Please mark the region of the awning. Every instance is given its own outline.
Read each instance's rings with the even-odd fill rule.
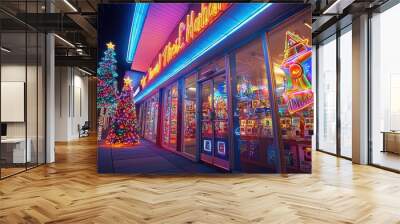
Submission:
[[[196,66],[198,66],[215,56],[235,47],[238,42],[245,40],[260,34],[260,31],[266,31],[307,6],[304,4],[258,3],[235,3],[225,12],[195,40],[187,47],[168,65],[135,97],[135,101],[138,102],[162,85],[188,72]],[[154,57],[147,56],[142,58],[135,54],[132,67],[140,65],[142,70],[150,65],[165,43],[159,44],[162,38],[164,41],[170,37],[170,33],[158,39],[156,52],[147,52]],[[151,42],[148,38],[152,37],[151,29],[144,25],[143,30],[143,35],[146,28],[146,36],[141,36],[137,49],[150,49]],[[147,24],[151,24],[163,21],[163,17],[156,16],[156,18],[151,18],[150,13],[146,19],[145,25],[148,20],[153,22]],[[176,25],[187,12],[186,11],[178,16]],[[163,7],[164,4],[151,3],[159,7]]]

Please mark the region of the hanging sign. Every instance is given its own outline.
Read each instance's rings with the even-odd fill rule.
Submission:
[[[176,36],[178,37],[173,41],[169,41],[162,49],[159,53],[154,64],[148,70],[146,75],[141,79],[141,83],[142,89],[163,70],[166,66],[170,64],[173,59],[184,49],[188,46],[217,19],[222,13],[228,9],[231,3],[201,3],[201,7],[199,12],[195,13],[192,9],[186,16],[184,20],[179,23]]]

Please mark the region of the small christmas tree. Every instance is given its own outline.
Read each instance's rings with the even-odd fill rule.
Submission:
[[[97,70],[97,77],[98,81],[97,86],[97,108],[107,108],[107,114],[111,115],[111,113],[115,107],[116,103],[116,98],[115,83],[118,76],[116,69],[117,69],[116,64],[117,62],[115,58],[115,45],[110,41],[107,45],[107,49],[104,53],[104,56],[99,63],[99,66]]]
[[[137,127],[136,112],[135,105],[133,99],[133,92],[132,81],[128,76],[124,80],[124,85],[122,89],[121,93],[118,99],[118,102],[116,110],[112,120],[110,132],[108,134],[105,140],[105,144],[116,145],[132,145],[139,142],[139,136],[137,132]]]

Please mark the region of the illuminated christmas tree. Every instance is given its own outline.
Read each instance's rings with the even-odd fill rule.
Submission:
[[[104,56],[99,63],[99,66],[97,70],[97,77],[98,81],[97,86],[97,108],[107,108],[107,114],[111,114],[111,113],[115,107],[116,103],[116,96],[115,85],[116,79],[118,75],[116,71],[117,67],[116,66],[117,61],[115,58],[115,45],[110,41],[107,45],[107,49],[104,53]]]
[[[99,111],[98,124],[98,140],[102,140],[103,134],[103,130],[107,130],[109,118],[113,113],[115,108],[116,102],[116,91],[115,85],[118,75],[116,71],[116,64],[117,62],[115,58],[115,46],[111,41],[105,45],[107,45],[107,50],[104,52],[104,56],[99,63],[99,66],[97,70],[97,107]]]
[[[124,85],[122,89],[121,93],[118,99],[117,107],[111,124],[111,128],[105,140],[105,144],[116,145],[132,145],[139,142],[139,137],[137,131],[137,125],[136,112],[135,105],[133,99],[133,92],[132,81],[128,76],[124,80]]]

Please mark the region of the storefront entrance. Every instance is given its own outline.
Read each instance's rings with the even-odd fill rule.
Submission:
[[[228,121],[227,98],[228,100],[226,81],[226,74],[223,73],[200,83],[200,92],[201,96],[200,107],[200,121],[201,125],[200,138],[200,159],[205,162],[219,167],[228,170],[230,169],[229,160],[228,127]]]

